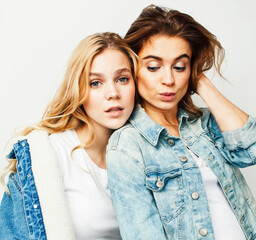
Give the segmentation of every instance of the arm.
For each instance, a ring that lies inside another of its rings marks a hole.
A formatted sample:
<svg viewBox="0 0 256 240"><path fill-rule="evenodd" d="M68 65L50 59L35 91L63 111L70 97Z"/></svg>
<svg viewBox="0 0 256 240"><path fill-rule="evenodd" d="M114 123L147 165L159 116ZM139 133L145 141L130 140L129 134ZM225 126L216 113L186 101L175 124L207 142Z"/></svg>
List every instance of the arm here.
<svg viewBox="0 0 256 240"><path fill-rule="evenodd" d="M208 107L213 115L221 131L224 132L240 128L244 126L248 119L248 115L241 110L233 104L227 99L218 91L207 77L204 75L198 80L197 93L201 97Z"/></svg>
<svg viewBox="0 0 256 240"><path fill-rule="evenodd" d="M143 168L140 163L126 152L119 150L114 150L110 149L107 153L107 164L109 184L113 206L116 213L122 238L125 240L138 239L142 240L155 239L161 240L166 238L155 202L152 194L150 190L145 187L145 176Z"/></svg>
<svg viewBox="0 0 256 240"><path fill-rule="evenodd" d="M209 108L209 109L212 114L210 118L210 128L213 132L215 136L216 146L228 162L235 166L240 167L247 167L256 164L256 118L250 117L224 97L213 85L204 74L198 81L198 87L197 91L200 97L202 98Z"/></svg>

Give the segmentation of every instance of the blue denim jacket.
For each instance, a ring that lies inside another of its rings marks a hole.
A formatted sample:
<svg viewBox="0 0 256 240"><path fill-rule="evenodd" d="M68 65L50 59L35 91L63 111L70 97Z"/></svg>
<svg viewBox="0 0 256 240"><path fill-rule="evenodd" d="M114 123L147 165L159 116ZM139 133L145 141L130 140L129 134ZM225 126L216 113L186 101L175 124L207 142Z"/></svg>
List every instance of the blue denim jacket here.
<svg viewBox="0 0 256 240"><path fill-rule="evenodd" d="M39 199L35 185L33 174L31 168L31 162L28 144L27 144L26 140L14 144L12 152L8 156L8 158L15 158L19 159L17 166L17 173L15 174L11 173L9 177L8 186L11 196L5 192L0 207L0 239L46 239L46 235Z"/></svg>
<svg viewBox="0 0 256 240"><path fill-rule="evenodd" d="M153 121L140 106L137 106L127 125L114 132L110 138L107 150L107 162L109 182L113 205L116 212L123 240L140 239L150 240L173 239L214 239L214 234L205 190L199 168L187 149L188 146L196 155L200 156L216 175L223 191L247 239L256 239L256 203L243 177L238 168L250 166L256 163L256 119L251 117L242 128L232 131L222 133L212 115L208 109L203 109L203 116L199 118L193 118L180 108L178 114L180 138L169 135L166 129ZM199 192L199 198L194 200L191 196L193 192Z"/></svg>
<svg viewBox="0 0 256 240"><path fill-rule="evenodd" d="M0 240L23 240L27 239L36 240L51 240L55 240L59 239L64 240L71 240L75 239L72 223L69 214L69 210L67 207L63 185L57 159L49 142L47 133L43 131L33 131L30 135L14 144L12 150L7 158L17 159L17 173L10 173L8 184L10 194L4 193L0 207Z"/></svg>

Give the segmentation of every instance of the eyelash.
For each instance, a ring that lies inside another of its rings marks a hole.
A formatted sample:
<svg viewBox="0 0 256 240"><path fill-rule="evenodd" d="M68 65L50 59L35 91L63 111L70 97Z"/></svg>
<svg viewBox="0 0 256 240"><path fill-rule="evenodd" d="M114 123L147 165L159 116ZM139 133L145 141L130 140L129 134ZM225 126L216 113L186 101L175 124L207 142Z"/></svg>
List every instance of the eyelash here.
<svg viewBox="0 0 256 240"><path fill-rule="evenodd" d="M101 85L100 81L92 81L91 83L90 81L90 86L96 88L100 86ZM96 86L93 84L97 83L100 84Z"/></svg>
<svg viewBox="0 0 256 240"><path fill-rule="evenodd" d="M157 70L161 68L159 67L147 67L147 69L151 72L155 72Z"/></svg>
<svg viewBox="0 0 256 240"><path fill-rule="evenodd" d="M172 68L179 72L183 72L186 68L187 67L177 67L175 66ZM159 69L161 68L159 67L147 67L147 68L150 72L154 72L158 70Z"/></svg>
<svg viewBox="0 0 256 240"><path fill-rule="evenodd" d="M128 77L121 77L116 80L121 82L122 83L127 83L129 79ZM124 80L126 81L121 81L119 80Z"/></svg>
<svg viewBox="0 0 256 240"><path fill-rule="evenodd" d="M96 80L91 82L90 83L89 85L94 88L96 88L100 86L101 85L103 84L99 81ZM117 82L123 83L127 83L129 79L128 77L121 77L117 79Z"/></svg>
<svg viewBox="0 0 256 240"><path fill-rule="evenodd" d="M187 68L185 67L178 67L174 66L173 68L179 72L181 72L185 70Z"/></svg>

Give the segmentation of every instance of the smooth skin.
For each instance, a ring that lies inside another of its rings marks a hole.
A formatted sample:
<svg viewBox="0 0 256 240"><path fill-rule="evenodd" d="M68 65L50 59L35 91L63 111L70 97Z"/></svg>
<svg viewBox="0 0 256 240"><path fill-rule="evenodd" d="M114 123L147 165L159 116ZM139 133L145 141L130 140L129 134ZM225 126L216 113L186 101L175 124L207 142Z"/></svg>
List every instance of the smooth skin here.
<svg viewBox="0 0 256 240"><path fill-rule="evenodd" d="M189 43L181 37L172 37L159 34L151 37L144 45L138 55L140 59L140 65L138 73L138 91L142 98L142 105L149 116L160 125L166 127L170 135L179 136L177 113L178 113L178 104L187 91L189 79L191 71L190 64L192 53ZM248 115L242 111L229 101L219 92L204 74L198 80L197 93L207 105L214 116L222 132L236 129L242 127L248 119Z"/></svg>
<svg viewBox="0 0 256 240"><path fill-rule="evenodd" d="M109 138L114 129L119 128L125 124L133 110L134 106L135 90L135 86L131 71L131 67L127 56L119 50L106 49L93 59L90 71L89 86L89 92L87 100L83 105L87 115L94 129L94 137L93 142L88 146L84 148L92 160L101 168L106 169L106 161L105 157L106 151L106 146ZM88 130L87 125L77 130L77 134L81 142L87 142Z"/></svg>

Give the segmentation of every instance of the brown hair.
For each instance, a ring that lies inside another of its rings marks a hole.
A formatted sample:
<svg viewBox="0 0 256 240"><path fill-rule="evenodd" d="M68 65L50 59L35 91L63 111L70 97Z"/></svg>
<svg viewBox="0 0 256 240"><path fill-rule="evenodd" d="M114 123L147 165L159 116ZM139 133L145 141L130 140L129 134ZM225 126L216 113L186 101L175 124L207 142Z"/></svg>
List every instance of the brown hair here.
<svg viewBox="0 0 256 240"><path fill-rule="evenodd" d="M134 52L138 54L144 45L153 35L160 34L171 36L177 36L186 40L190 45L192 51L191 66L191 73L189 81L188 91L178 105L192 114L198 116L202 115L200 109L195 106L192 101L191 96L197 89L197 81L200 75L214 66L221 77L220 67L224 57L224 50L214 35L197 22L190 16L184 13L179 12L179 11L153 5L149 5L148 7L144 8L138 18L133 22L124 39Z"/></svg>

